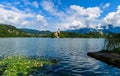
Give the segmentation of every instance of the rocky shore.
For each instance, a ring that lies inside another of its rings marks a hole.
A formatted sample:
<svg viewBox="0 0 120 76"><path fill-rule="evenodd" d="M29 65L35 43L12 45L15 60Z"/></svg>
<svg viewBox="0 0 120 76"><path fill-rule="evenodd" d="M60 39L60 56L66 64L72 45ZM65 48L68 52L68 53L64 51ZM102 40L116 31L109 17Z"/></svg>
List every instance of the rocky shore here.
<svg viewBox="0 0 120 76"><path fill-rule="evenodd" d="M105 52L99 51L101 52L88 52L87 55L94 58L102 61L110 65L112 65L116 67L120 68L120 53L110 52Z"/></svg>

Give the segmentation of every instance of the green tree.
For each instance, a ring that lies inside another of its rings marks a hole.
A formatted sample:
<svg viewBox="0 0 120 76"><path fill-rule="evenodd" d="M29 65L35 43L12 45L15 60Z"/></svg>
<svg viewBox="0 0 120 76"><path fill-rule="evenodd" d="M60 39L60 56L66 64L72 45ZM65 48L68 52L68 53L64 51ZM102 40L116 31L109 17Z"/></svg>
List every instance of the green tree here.
<svg viewBox="0 0 120 76"><path fill-rule="evenodd" d="M117 48L120 48L120 34L112 34L108 35L108 36L105 40L105 50L113 50Z"/></svg>

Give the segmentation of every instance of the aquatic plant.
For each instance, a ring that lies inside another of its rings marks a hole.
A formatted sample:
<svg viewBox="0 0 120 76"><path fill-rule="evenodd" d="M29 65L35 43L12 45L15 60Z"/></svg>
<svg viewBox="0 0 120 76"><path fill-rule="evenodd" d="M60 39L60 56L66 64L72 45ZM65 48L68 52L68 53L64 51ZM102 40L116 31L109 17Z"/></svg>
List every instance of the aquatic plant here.
<svg viewBox="0 0 120 76"><path fill-rule="evenodd" d="M30 71L33 71L38 70L34 67L41 67L45 65L50 65L55 64L53 62L47 59L36 59L20 56L7 56L9 57L5 57L5 58L0 60L0 74L4 76L17 76L18 74L22 74L22 76L26 76Z"/></svg>

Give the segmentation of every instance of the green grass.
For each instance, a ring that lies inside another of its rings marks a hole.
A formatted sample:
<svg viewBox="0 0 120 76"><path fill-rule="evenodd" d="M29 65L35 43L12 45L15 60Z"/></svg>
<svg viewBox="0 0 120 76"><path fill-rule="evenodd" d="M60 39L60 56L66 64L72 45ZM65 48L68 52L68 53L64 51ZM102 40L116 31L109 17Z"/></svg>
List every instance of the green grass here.
<svg viewBox="0 0 120 76"><path fill-rule="evenodd" d="M45 59L34 59L26 57L18 56L9 56L5 58L0 60L0 74L1 72L3 76L16 76L20 73L21 73L25 76L31 71L34 70L32 71L36 70L35 67L41 67L47 64L48 65L50 65L55 64L49 60Z"/></svg>

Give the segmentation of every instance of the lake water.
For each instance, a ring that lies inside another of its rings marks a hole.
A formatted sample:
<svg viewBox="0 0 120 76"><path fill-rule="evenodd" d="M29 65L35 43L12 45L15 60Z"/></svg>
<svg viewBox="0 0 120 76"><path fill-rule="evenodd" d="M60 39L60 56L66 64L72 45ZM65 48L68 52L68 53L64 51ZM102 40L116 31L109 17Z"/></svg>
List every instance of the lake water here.
<svg viewBox="0 0 120 76"><path fill-rule="evenodd" d="M104 45L104 39L93 39L85 38L87 39L81 38L73 38L75 39L69 38L58 39L48 38L0 38L0 54L1 56L10 55L17 55L34 56L42 56L46 57L59 58L60 60L59 64L58 64L52 68L51 67L49 74L48 72L48 76L120 76L120 69L118 69L112 66L106 64L100 61L93 58L87 56L87 52L91 52L98 51L102 49L103 49Z"/></svg>

